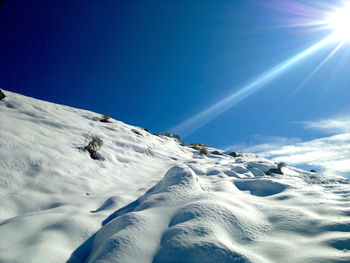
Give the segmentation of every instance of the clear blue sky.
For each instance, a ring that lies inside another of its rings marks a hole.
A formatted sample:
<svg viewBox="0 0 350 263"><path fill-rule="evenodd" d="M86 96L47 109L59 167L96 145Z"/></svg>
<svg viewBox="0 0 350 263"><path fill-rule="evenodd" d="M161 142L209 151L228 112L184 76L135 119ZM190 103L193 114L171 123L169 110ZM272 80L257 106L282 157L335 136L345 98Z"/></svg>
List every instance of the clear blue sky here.
<svg viewBox="0 0 350 263"><path fill-rule="evenodd" d="M1 88L49 101L102 113L107 112L114 118L130 124L147 128L154 132L162 132L173 129L185 121L236 92L261 74L319 42L329 34L329 30L319 30L315 27L296 27L296 23L303 23L307 19L320 19L323 11L330 7L340 5L341 1L301 1L254 0L218 1L149 1L77 0L73 1L51 0L22 1L16 0L4 0L0 7L0 80ZM191 132L180 132L186 143L199 142L221 147L242 143L254 144L258 138L275 136L282 137L296 137L308 140L319 136L313 132L306 130L295 122L313 121L349 112L350 87L350 49L345 45L296 92L297 88L335 48L335 43L326 45L289 68L279 76L231 107L197 129L191 127Z"/></svg>

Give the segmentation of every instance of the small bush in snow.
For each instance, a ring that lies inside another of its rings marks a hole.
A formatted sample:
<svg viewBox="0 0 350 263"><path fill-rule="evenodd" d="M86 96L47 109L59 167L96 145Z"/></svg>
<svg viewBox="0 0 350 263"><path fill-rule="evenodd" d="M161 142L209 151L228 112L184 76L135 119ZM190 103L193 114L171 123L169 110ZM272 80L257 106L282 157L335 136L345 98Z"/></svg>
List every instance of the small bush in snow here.
<svg viewBox="0 0 350 263"><path fill-rule="evenodd" d="M4 99L6 96L2 91L1 89L0 91L0 100Z"/></svg>
<svg viewBox="0 0 350 263"><path fill-rule="evenodd" d="M103 122L109 122L110 116L109 114L105 113L103 114L102 115L100 121Z"/></svg>
<svg viewBox="0 0 350 263"><path fill-rule="evenodd" d="M209 147L211 146L199 143L192 143L194 144L190 144L187 146L191 148L199 151L202 147Z"/></svg>
<svg viewBox="0 0 350 263"><path fill-rule="evenodd" d="M167 137L173 137L171 133L169 132L164 132L163 135Z"/></svg>
<svg viewBox="0 0 350 263"><path fill-rule="evenodd" d="M99 159L99 155L96 153L99 151L103 144L103 140L99 137L95 135L91 135L88 144L83 147L89 152L92 159Z"/></svg>
<svg viewBox="0 0 350 263"><path fill-rule="evenodd" d="M178 140L181 140L180 136L176 134L173 134L169 132L165 132L161 135L163 135L167 137L174 138Z"/></svg>
<svg viewBox="0 0 350 263"><path fill-rule="evenodd" d="M138 130L134 129L131 130L131 131L138 135L142 136L142 135Z"/></svg>
<svg viewBox="0 0 350 263"><path fill-rule="evenodd" d="M199 150L199 154L200 154L203 155L201 154L207 155L208 153L207 148L205 147L201 147Z"/></svg>
<svg viewBox="0 0 350 263"><path fill-rule="evenodd" d="M143 128L143 130L147 131L145 132L151 133L147 128Z"/></svg>
<svg viewBox="0 0 350 263"><path fill-rule="evenodd" d="M170 133L171 132L165 132L161 135L168 137L176 139L180 144L180 145L185 146L184 142L182 141L179 135Z"/></svg>
<svg viewBox="0 0 350 263"><path fill-rule="evenodd" d="M173 138L175 138L180 141L181 141L181 139L179 135L175 134L173 134Z"/></svg>

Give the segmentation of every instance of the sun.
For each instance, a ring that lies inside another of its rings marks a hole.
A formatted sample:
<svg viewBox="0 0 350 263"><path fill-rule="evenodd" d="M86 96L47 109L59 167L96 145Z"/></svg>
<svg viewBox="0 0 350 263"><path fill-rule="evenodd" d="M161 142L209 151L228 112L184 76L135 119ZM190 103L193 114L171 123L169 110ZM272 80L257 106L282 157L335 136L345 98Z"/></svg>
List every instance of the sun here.
<svg viewBox="0 0 350 263"><path fill-rule="evenodd" d="M343 7L336 10L331 14L327 20L327 23L332 30L333 30L333 34L334 38L340 41L349 42L350 42L350 2L346 2Z"/></svg>

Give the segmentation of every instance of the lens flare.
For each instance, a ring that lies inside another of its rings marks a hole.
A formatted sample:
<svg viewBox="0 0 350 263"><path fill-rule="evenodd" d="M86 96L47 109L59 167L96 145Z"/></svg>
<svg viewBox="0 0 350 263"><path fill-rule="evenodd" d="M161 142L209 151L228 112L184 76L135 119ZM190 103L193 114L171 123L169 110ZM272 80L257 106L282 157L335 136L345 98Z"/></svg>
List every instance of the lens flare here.
<svg viewBox="0 0 350 263"><path fill-rule="evenodd" d="M332 58L348 43L350 45L350 0L343 2L342 7L335 7L328 3L316 2L319 4L309 5L301 4L294 0L284 0L286 1L273 0L276 6L289 14L285 17L291 17L295 18L285 25L292 27L300 27L314 31L332 31L326 38L312 46L259 75L237 89L226 98L208 107L204 110L184 121L171 129L174 133L178 133L183 136L187 136L212 120L221 114L259 90L267 86L271 82L291 68L318 51L322 48L332 43L336 45L333 50L299 86L294 92L296 92L307 82Z"/></svg>
<svg viewBox="0 0 350 263"><path fill-rule="evenodd" d="M343 41L350 42L350 2L346 2L343 7L338 9L330 15L330 16L327 21L327 22L332 30L333 28L333 37L338 40Z"/></svg>

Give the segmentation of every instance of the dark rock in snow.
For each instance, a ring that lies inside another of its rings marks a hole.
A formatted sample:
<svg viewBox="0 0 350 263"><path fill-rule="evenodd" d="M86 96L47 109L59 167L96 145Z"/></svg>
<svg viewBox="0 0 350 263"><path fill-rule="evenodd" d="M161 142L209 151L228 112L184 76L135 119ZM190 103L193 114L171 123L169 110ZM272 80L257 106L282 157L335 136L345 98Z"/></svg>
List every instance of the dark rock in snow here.
<svg viewBox="0 0 350 263"><path fill-rule="evenodd" d="M279 164L278 162L277 168L273 168L269 169L266 173L267 175L274 174L279 174L283 175L282 168L286 166L286 163L282 162L280 162Z"/></svg>
<svg viewBox="0 0 350 263"><path fill-rule="evenodd" d="M233 157L237 157L238 156L236 152L231 152L227 154Z"/></svg>
<svg viewBox="0 0 350 263"><path fill-rule="evenodd" d="M2 91L1 89L0 91L0 100L4 99L6 96Z"/></svg>

